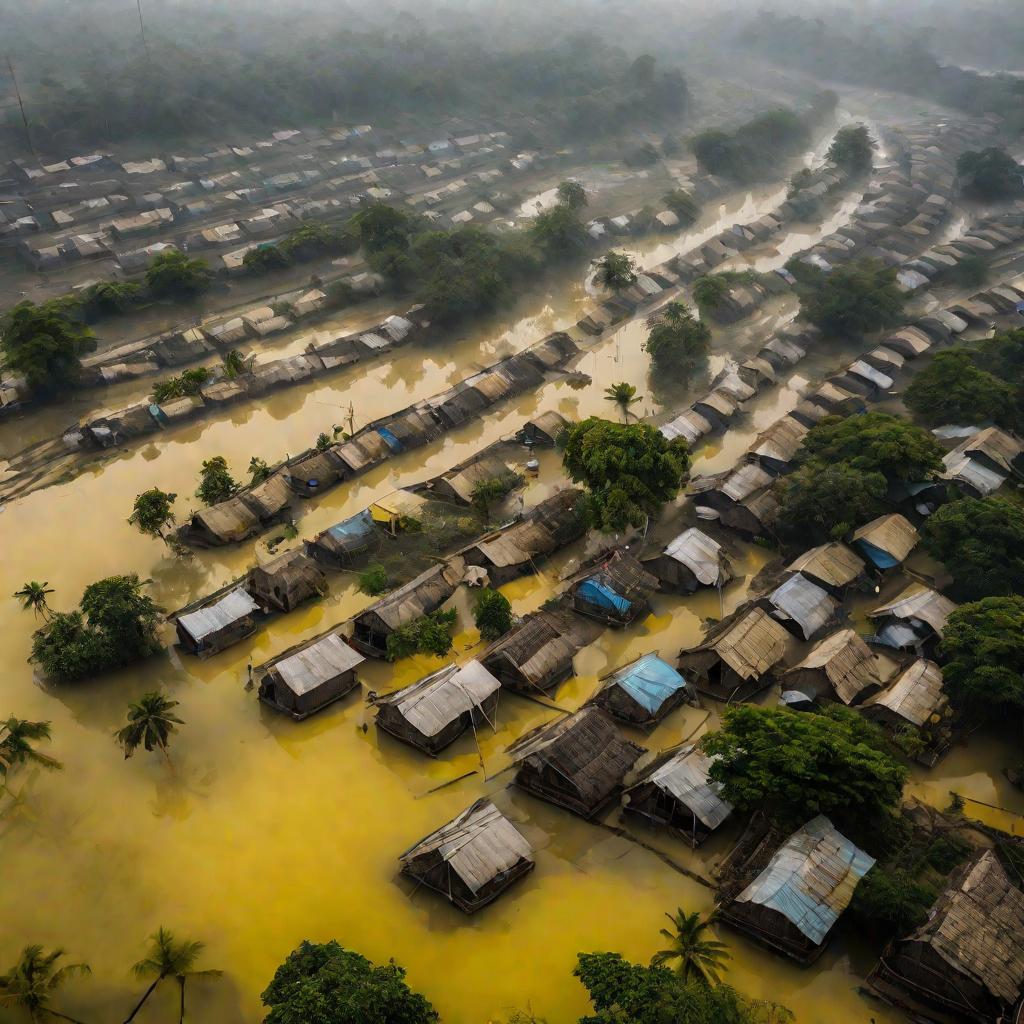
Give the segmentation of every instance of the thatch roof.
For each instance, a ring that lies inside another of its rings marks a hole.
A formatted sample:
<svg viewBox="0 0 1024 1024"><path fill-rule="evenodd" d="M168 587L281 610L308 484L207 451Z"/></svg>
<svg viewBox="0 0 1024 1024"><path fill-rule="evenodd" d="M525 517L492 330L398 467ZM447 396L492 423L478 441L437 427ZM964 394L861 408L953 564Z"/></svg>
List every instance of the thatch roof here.
<svg viewBox="0 0 1024 1024"><path fill-rule="evenodd" d="M919 620L927 624L937 635L941 634L951 613L958 608L956 604L938 592L918 584L912 584L901 593L898 598L869 612L869 617L891 616L903 620Z"/></svg>
<svg viewBox="0 0 1024 1024"><path fill-rule="evenodd" d="M287 507L292 498L292 493L288 486L286 472L282 470L278 470L266 480L243 494L244 498L250 506L254 508L262 519L271 518Z"/></svg>
<svg viewBox="0 0 1024 1024"><path fill-rule="evenodd" d="M874 864L874 859L860 849L838 831L827 817L819 815L794 833L773 856L768 865L749 886L736 897L736 903L750 902L779 912L813 943L820 945L850 902L857 884Z"/></svg>
<svg viewBox="0 0 1024 1024"><path fill-rule="evenodd" d="M706 585L714 585L728 581L732 577L721 546L696 527L691 527L672 540L664 550L664 555L680 563L690 570L699 583Z"/></svg>
<svg viewBox="0 0 1024 1024"><path fill-rule="evenodd" d="M980 431L964 441L955 451L970 455L983 455L1009 474L1013 471L1015 461L1024 451L1024 445L1016 438L997 427L990 427Z"/></svg>
<svg viewBox="0 0 1024 1024"><path fill-rule="evenodd" d="M521 430L529 436L538 432L545 434L553 440L557 438L562 431L569 427L569 420L556 411L550 410L530 419Z"/></svg>
<svg viewBox="0 0 1024 1024"><path fill-rule="evenodd" d="M844 629L818 642L801 662L786 675L809 669L820 669L824 672L840 700L849 706L864 690L881 684L878 671L878 660L864 641L853 629Z"/></svg>
<svg viewBox="0 0 1024 1024"><path fill-rule="evenodd" d="M826 591L799 573L791 576L770 594L767 600L775 610L775 617L796 622L804 638L808 639L818 632L830 621L835 618L839 605Z"/></svg>
<svg viewBox="0 0 1024 1024"><path fill-rule="evenodd" d="M525 617L520 624L486 650L481 659L488 665L498 658L506 659L527 681L540 686L564 669L578 650L595 639L602 632L598 625L583 617L564 611L542 610Z"/></svg>
<svg viewBox="0 0 1024 1024"><path fill-rule="evenodd" d="M859 577L864 571L864 562L849 548L840 542L830 542L807 551L796 559L787 567L788 571L802 573L829 586L839 588L847 585Z"/></svg>
<svg viewBox="0 0 1024 1024"><path fill-rule="evenodd" d="M266 663L257 672L274 669L286 686L298 696L314 690L323 684L357 667L366 659L343 640L334 630L325 635L307 642L296 649Z"/></svg>
<svg viewBox="0 0 1024 1024"><path fill-rule="evenodd" d="M854 532L851 539L853 544L862 543L890 557L897 563L903 562L920 540L918 532L905 517L897 513L891 513L877 518ZM873 556L872 561L878 563Z"/></svg>
<svg viewBox="0 0 1024 1024"><path fill-rule="evenodd" d="M471 504L475 487L479 484L495 479L508 478L513 472L503 459L493 454L484 454L483 456L463 464L450 470L434 480L432 484L442 481L466 504Z"/></svg>
<svg viewBox="0 0 1024 1024"><path fill-rule="evenodd" d="M198 644L208 637L246 618L259 610L258 605L243 589L239 588L230 592L209 605L179 616L176 623Z"/></svg>
<svg viewBox="0 0 1024 1024"><path fill-rule="evenodd" d="M223 543L230 543L245 539L258 529L259 522L257 517L240 497L236 496L225 501L198 511L193 514L193 522L199 525Z"/></svg>
<svg viewBox="0 0 1024 1024"><path fill-rule="evenodd" d="M464 573L463 561L454 555L443 564L434 566L419 575L400 588L386 595L357 616L357 620L374 614L390 629L396 629L434 611L453 594Z"/></svg>
<svg viewBox="0 0 1024 1024"><path fill-rule="evenodd" d="M885 708L894 714L919 727L924 725L933 714L941 710L947 702L941 670L937 664L927 659L918 659L903 672L890 687L867 702L865 709L877 706Z"/></svg>
<svg viewBox="0 0 1024 1024"><path fill-rule="evenodd" d="M791 416L787 415L781 418L760 434L751 449L751 454L756 458L765 458L784 463L791 462L799 450L809 428Z"/></svg>
<svg viewBox="0 0 1024 1024"><path fill-rule="evenodd" d="M786 630L763 609L756 606L728 625L713 638L696 647L691 651L712 651L744 680L757 679L776 665L786 654L790 646L790 637Z"/></svg>
<svg viewBox="0 0 1024 1024"><path fill-rule="evenodd" d="M499 531L471 546L481 552L492 565L502 568L525 563L533 556L549 552L555 548L555 541L550 532L540 524L528 519L514 524L503 531Z"/></svg>
<svg viewBox="0 0 1024 1024"><path fill-rule="evenodd" d="M713 830L723 823L732 811L732 805L721 799L722 784L710 780L709 773L712 761L694 744L688 744L666 760L658 762L633 785L628 788L624 797L624 804L628 805L630 792L638 786L650 783L669 794L687 807L709 830Z"/></svg>

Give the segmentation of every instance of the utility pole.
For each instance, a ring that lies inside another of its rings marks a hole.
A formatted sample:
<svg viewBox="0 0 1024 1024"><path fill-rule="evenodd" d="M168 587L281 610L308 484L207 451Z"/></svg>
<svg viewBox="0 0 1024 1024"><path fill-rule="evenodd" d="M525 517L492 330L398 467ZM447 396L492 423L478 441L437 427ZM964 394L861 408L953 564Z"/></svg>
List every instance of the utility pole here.
<svg viewBox="0 0 1024 1024"><path fill-rule="evenodd" d="M6 58L9 71L12 80L24 127L28 146L34 157L36 156L26 112L12 61L8 55Z"/></svg>
<svg viewBox="0 0 1024 1024"><path fill-rule="evenodd" d="M146 36L141 4L141 0L137 0L137 6L140 24L140 33L146 54L147 60L150 58L150 53Z"/></svg>

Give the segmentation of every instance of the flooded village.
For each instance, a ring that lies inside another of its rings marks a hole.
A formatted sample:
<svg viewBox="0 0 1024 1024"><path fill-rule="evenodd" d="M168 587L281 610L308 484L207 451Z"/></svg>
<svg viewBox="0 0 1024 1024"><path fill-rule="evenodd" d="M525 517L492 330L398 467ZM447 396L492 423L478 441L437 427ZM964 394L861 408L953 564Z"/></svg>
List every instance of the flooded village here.
<svg viewBox="0 0 1024 1024"><path fill-rule="evenodd" d="M970 32L923 50L919 11L880 41L866 12L846 26L782 12L689 13L709 43L686 40L680 11L615 33L575 7L557 31L539 11L423 9L413 25L379 10L351 31L317 3L300 29L253 4L280 39L256 40L237 12L189 0L210 38L144 3L115 20L105 0L90 39L113 39L108 93L66 24L18 11L0 144L0 1020L303 1022L822 1024L1024 1023L1024 376L1024 92L1002 66L981 70ZM219 91L192 62L191 118L175 119L156 87L182 46L228 52ZM417 30L424 43L381 97L377 69ZM126 100L144 66L122 62L127 39L150 57L152 85ZM49 31L69 70L41 73L35 48ZM265 55L265 96L246 75L250 53ZM315 24L351 64L335 69ZM470 39L477 51L460 71L449 65Z"/></svg>

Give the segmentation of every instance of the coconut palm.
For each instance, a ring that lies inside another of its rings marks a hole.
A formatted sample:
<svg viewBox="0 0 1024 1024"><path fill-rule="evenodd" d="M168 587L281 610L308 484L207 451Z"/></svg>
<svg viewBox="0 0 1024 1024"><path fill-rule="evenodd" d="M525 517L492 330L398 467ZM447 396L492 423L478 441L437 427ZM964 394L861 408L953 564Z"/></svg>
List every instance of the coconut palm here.
<svg viewBox="0 0 1024 1024"><path fill-rule="evenodd" d="M0 977L0 1007L25 1009L33 1023L51 1017L80 1024L76 1019L53 1009L48 1005L54 993L73 975L86 975L90 973L88 965L83 963L67 964L57 968L57 963L65 954L61 948L45 954L41 945L31 945L24 948L18 961L8 972Z"/></svg>
<svg viewBox="0 0 1024 1024"><path fill-rule="evenodd" d="M0 776L6 775L9 770L23 763L32 763L48 769L58 769L62 767L61 763L55 759L36 750L33 745L33 741L50 740L50 723L17 719L12 716L0 724Z"/></svg>
<svg viewBox="0 0 1024 1024"><path fill-rule="evenodd" d="M232 379L251 370L255 362L255 355L247 358L240 350L232 349L223 355L222 359L224 374L228 379Z"/></svg>
<svg viewBox="0 0 1024 1024"><path fill-rule="evenodd" d="M54 592L53 588L48 588L48 582L29 581L23 585L21 589L14 593L13 597L21 601L23 610L33 610L34 614L41 615L45 618L49 616L50 610L46 597Z"/></svg>
<svg viewBox="0 0 1024 1024"><path fill-rule="evenodd" d="M180 1009L179 1024L185 1019L185 987L188 977L219 976L223 973L215 969L196 970L195 965L204 948L204 943L196 941L176 941L172 933L161 926L155 934L150 937L150 944L147 956L132 966L133 973L140 978L150 977L154 979L124 1023L130 1023L156 988L166 978L173 977L178 981L180 992Z"/></svg>
<svg viewBox="0 0 1024 1024"><path fill-rule="evenodd" d="M146 693L137 703L129 705L127 725L115 733L115 738L124 751L125 759L129 759L141 744L148 752L158 748L170 764L167 748L170 736L183 721L171 712L180 703L170 699L157 692Z"/></svg>
<svg viewBox="0 0 1024 1024"><path fill-rule="evenodd" d="M595 282L603 287L613 291L618 291L629 287L637 281L636 262L628 254L610 251L594 263L595 271L594 278Z"/></svg>
<svg viewBox="0 0 1024 1024"><path fill-rule="evenodd" d="M620 407L627 418L629 414L630 406L641 400L636 387L626 382L619 382L606 388L604 394L606 399L615 403Z"/></svg>
<svg viewBox="0 0 1024 1024"><path fill-rule="evenodd" d="M705 933L714 923L717 917L717 911L713 911L702 919L699 913L684 914L679 908L675 914L665 913L673 926L673 930L661 929L660 934L670 941L670 947L659 951L652 957L651 965L662 965L676 960L675 970L685 981L694 980L709 984L717 984L720 980L719 973L725 961L730 958L724 943L705 937Z"/></svg>

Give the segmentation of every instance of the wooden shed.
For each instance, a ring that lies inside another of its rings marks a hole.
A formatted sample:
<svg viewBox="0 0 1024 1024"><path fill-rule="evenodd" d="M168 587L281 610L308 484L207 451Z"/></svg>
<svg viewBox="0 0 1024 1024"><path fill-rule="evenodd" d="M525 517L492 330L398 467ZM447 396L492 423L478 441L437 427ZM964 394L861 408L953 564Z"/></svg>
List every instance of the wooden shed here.
<svg viewBox="0 0 1024 1024"><path fill-rule="evenodd" d="M695 693L680 674L655 653L649 653L601 678L603 685L588 703L600 707L617 720L642 729L652 728L685 700L695 698Z"/></svg>
<svg viewBox="0 0 1024 1024"><path fill-rule="evenodd" d="M879 570L890 569L902 563L918 543L920 534L905 517L897 513L891 513L877 518L854 532L850 543Z"/></svg>
<svg viewBox="0 0 1024 1024"><path fill-rule="evenodd" d="M695 744L688 744L676 750L662 755L640 772L639 777L628 785L622 796L624 813L635 815L654 825L665 827L680 835L695 848L723 823L732 811L732 806L720 797L722 784L710 780L709 773L711 762Z"/></svg>
<svg viewBox="0 0 1024 1024"><path fill-rule="evenodd" d="M879 690L884 683L885 668L881 660L853 629L843 629L818 642L798 664L780 677L780 682L784 690L794 690L815 700L838 700L847 706L859 704Z"/></svg>
<svg viewBox="0 0 1024 1024"><path fill-rule="evenodd" d="M597 707L585 707L569 716L563 717L530 731L508 749L518 767L514 781L517 786L585 818L593 817L620 792L626 775L643 752L643 748L624 739L610 718Z"/></svg>
<svg viewBox="0 0 1024 1024"><path fill-rule="evenodd" d="M645 571L638 559L619 548L577 576L569 591L573 608L577 611L607 625L618 626L631 623L649 610L649 597L658 588L658 579Z"/></svg>
<svg viewBox="0 0 1024 1024"><path fill-rule="evenodd" d="M326 576L309 556L296 549L283 553L264 564L251 569L244 587L265 612L274 609L284 612L289 612L306 600L320 596L326 591Z"/></svg>
<svg viewBox="0 0 1024 1024"><path fill-rule="evenodd" d="M240 587L192 610L176 617L176 630L179 641L185 650L201 658L209 657L254 634L257 628L256 615L259 611L259 607L246 591Z"/></svg>
<svg viewBox="0 0 1024 1024"><path fill-rule="evenodd" d="M371 550L384 540L383 534L367 509L320 532L310 541L304 541L306 552L320 564L335 570L349 569L363 561Z"/></svg>
<svg viewBox="0 0 1024 1024"><path fill-rule="evenodd" d="M702 645L680 652L677 669L702 693L719 700L742 701L771 684L784 667L784 662L794 646L794 640L787 631L762 608L754 607L731 617L717 627Z"/></svg>
<svg viewBox="0 0 1024 1024"><path fill-rule="evenodd" d="M801 574L836 597L842 596L846 589L864 577L865 571L865 564L850 548L838 541L833 541L814 548L804 553L787 566L787 571Z"/></svg>
<svg viewBox="0 0 1024 1024"><path fill-rule="evenodd" d="M672 540L660 554L644 559L642 563L644 569L658 579L660 591L689 595L702 586L723 586L733 578L732 568L722 546L696 527L691 527Z"/></svg>
<svg viewBox="0 0 1024 1024"><path fill-rule="evenodd" d="M401 855L402 873L441 894L462 911L472 913L494 900L517 879L528 873L534 866L533 854L529 843L489 799L480 799L465 811Z"/></svg>
<svg viewBox="0 0 1024 1024"><path fill-rule="evenodd" d="M1020 1020L1013 1011L1023 1009L1024 983L1024 892L1011 881L993 849L980 850L957 871L932 908L925 923L908 936L891 942L868 979L873 989L917 1019L931 1019L935 1010L955 1020L990 1024Z"/></svg>
<svg viewBox="0 0 1024 1024"><path fill-rule="evenodd" d="M345 696L360 684L355 671L366 659L346 642L338 626L325 633L294 646L257 668L255 674L259 680L258 697L265 703L297 720L302 720Z"/></svg>
<svg viewBox="0 0 1024 1024"><path fill-rule="evenodd" d="M397 691L374 698L377 725L386 732L428 754L437 754L470 728L475 729L485 724L493 728L501 683L476 659L462 665L449 665Z"/></svg>

